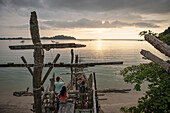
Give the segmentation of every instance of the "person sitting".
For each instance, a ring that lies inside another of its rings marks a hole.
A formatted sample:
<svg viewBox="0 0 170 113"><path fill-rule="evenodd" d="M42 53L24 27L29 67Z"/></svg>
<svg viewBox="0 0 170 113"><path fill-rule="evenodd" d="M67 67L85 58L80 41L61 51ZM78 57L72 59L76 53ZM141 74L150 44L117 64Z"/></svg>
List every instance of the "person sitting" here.
<svg viewBox="0 0 170 113"><path fill-rule="evenodd" d="M67 98L69 98L69 96L66 89L66 86L63 86L60 92L58 93L57 98L60 98L60 103L67 103Z"/></svg>

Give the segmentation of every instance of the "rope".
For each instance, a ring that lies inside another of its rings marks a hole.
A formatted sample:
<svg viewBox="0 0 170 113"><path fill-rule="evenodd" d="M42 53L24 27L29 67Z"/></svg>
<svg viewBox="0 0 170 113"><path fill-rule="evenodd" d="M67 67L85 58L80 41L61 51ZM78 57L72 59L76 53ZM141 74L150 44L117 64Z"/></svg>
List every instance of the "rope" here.
<svg viewBox="0 0 170 113"><path fill-rule="evenodd" d="M43 86L42 85L38 88L33 88L33 91L37 91L41 90Z"/></svg>

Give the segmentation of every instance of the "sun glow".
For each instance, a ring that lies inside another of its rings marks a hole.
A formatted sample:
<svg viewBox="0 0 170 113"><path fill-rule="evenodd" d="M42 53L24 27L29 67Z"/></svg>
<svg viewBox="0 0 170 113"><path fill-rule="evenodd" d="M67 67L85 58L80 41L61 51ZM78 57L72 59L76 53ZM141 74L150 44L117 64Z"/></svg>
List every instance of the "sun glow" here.
<svg viewBox="0 0 170 113"><path fill-rule="evenodd" d="M96 50L97 49L98 50L102 50L102 40L98 39L100 40L97 40Z"/></svg>

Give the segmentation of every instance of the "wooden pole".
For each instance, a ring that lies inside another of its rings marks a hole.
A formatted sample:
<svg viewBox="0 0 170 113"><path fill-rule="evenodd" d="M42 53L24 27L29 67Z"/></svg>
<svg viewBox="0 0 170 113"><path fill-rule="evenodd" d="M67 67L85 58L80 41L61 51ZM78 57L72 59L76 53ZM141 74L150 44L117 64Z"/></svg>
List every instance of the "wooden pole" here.
<svg viewBox="0 0 170 113"><path fill-rule="evenodd" d="M77 68L75 68L75 72L76 82L76 91L78 89L77 78ZM75 64L78 64L78 55L76 55L75 58Z"/></svg>
<svg viewBox="0 0 170 113"><path fill-rule="evenodd" d="M33 77L33 72L31 68L27 65L27 61L26 60L23 55L21 58L24 63L31 74Z"/></svg>
<svg viewBox="0 0 170 113"><path fill-rule="evenodd" d="M46 73L41 83L43 85L47 78L53 68L53 66L51 66ZM57 54L55 58L52 63L53 64L55 64L59 58L60 56L60 54Z"/></svg>
<svg viewBox="0 0 170 113"><path fill-rule="evenodd" d="M75 55L75 63L78 63L78 55Z"/></svg>
<svg viewBox="0 0 170 113"><path fill-rule="evenodd" d="M73 63L74 59L74 52L72 48L71 50L71 65Z"/></svg>
<svg viewBox="0 0 170 113"><path fill-rule="evenodd" d="M93 112L96 113L97 113L97 109L96 104L97 106L96 101L96 94L95 85L94 76L93 74L92 83L92 90L93 104Z"/></svg>
<svg viewBox="0 0 170 113"><path fill-rule="evenodd" d="M98 103L97 88L96 78L95 73L96 72L93 72L94 81L95 91L96 103L96 108L97 112L96 110L97 113L99 112Z"/></svg>
<svg viewBox="0 0 170 113"><path fill-rule="evenodd" d="M35 64L34 68L33 81L33 92L34 96L35 112L38 113L42 113L41 91L41 78L43 66L44 54L41 44L39 32L37 17L35 10L34 12L31 12L30 25L30 31L32 39L33 45L34 43L34 66Z"/></svg>
<svg viewBox="0 0 170 113"><path fill-rule="evenodd" d="M73 89L73 67L71 66L70 70L71 68L71 89ZM74 53L72 48L71 50L71 65L73 63L74 59Z"/></svg>
<svg viewBox="0 0 170 113"><path fill-rule="evenodd" d="M145 37L146 42L147 41L152 45L158 50L162 53L170 57L170 46L169 46L165 43L161 41L155 37L149 34L146 34Z"/></svg>
<svg viewBox="0 0 170 113"><path fill-rule="evenodd" d="M55 80L55 73L53 73L53 77L49 80L51 81L50 85L50 89L48 90L53 91L55 90L54 84Z"/></svg>
<svg viewBox="0 0 170 113"><path fill-rule="evenodd" d="M164 61L150 52L145 50L141 50L141 52L140 53L148 59L152 61L164 69L169 73L170 73L170 64Z"/></svg>

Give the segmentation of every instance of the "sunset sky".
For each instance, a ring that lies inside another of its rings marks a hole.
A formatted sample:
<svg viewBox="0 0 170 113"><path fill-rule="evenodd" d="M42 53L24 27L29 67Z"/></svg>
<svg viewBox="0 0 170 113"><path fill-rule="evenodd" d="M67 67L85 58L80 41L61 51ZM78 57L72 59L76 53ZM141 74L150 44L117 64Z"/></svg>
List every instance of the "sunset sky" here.
<svg viewBox="0 0 170 113"><path fill-rule="evenodd" d="M158 33L162 32L170 26L170 0L0 0L0 37L30 37L29 24L30 12L35 11L37 12L40 29L40 37L47 36L49 37L57 35L66 35L73 36L78 39L138 39L143 37L138 36L139 32L145 30L151 30Z"/></svg>

